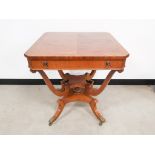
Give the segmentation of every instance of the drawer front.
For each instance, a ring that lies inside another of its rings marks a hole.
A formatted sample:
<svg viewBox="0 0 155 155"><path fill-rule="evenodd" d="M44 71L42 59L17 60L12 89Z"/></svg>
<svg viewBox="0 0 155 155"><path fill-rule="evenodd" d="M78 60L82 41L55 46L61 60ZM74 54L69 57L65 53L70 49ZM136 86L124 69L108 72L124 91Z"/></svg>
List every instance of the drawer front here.
<svg viewBox="0 0 155 155"><path fill-rule="evenodd" d="M125 60L118 60L102 61L100 60L96 61L92 61L88 60L82 61L76 60L78 61L60 61L56 60L52 61L43 61L35 60L31 60L29 63L29 67L34 70L52 69L56 69L56 70L60 69L64 69L68 70L77 69L108 69L119 70L124 68L125 64Z"/></svg>

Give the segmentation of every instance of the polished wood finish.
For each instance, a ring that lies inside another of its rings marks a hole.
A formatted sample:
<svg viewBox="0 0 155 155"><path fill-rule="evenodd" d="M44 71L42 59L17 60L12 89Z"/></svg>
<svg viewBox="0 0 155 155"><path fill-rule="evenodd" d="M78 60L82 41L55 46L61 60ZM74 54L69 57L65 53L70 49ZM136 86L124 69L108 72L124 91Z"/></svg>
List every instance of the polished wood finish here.
<svg viewBox="0 0 155 155"><path fill-rule="evenodd" d="M48 32L41 36L40 39L24 54L28 59L29 63L29 67L34 70L51 69L60 69L58 70L67 69L65 70L72 69L95 69L93 70L100 69L105 69L122 70L125 65L125 61L129 54L112 36L111 34L103 32L80 32Z"/></svg>
<svg viewBox="0 0 155 155"><path fill-rule="evenodd" d="M31 48L25 53L25 56L29 57L31 59L43 59L43 56L46 60L48 59L53 60L57 59L58 60L62 59L63 61L66 57L66 60L70 56L72 61L74 58L81 60L83 58L88 60L94 58L95 60L98 59L106 59L104 58L113 59L119 59L126 58L128 55L127 51L117 42L111 34L104 32L74 32L48 32L41 36L39 40L35 42Z"/></svg>
<svg viewBox="0 0 155 155"><path fill-rule="evenodd" d="M48 61L29 60L29 67L33 70L40 70L44 69L57 70L76 70L80 69L83 70L87 69L91 70L91 69L95 70L102 69L106 70L110 69L117 70L122 70L125 66L125 60L97 60L93 59L95 60L52 60L54 61L50 60L51 61L47 60Z"/></svg>
<svg viewBox="0 0 155 155"><path fill-rule="evenodd" d="M38 71L44 80L46 84L53 93L58 96L63 96L62 98L58 100L58 108L54 115L49 121L49 125L52 125L53 123L58 117L62 111L65 105L66 104L70 102L77 101L81 101L89 103L90 106L92 110L96 116L99 120L101 125L105 120L98 110L96 106L97 100L91 96L94 96L99 95L108 84L109 83L111 78L115 71L110 71L110 72L105 80L102 84L98 89L93 88L93 82L91 79L93 76L95 72L96 71L91 71L91 73L87 73L83 75L71 75L68 73L64 74L63 71L59 71L60 76L64 78L63 79L61 83L61 87L62 86L60 90L56 89L48 78L44 71Z"/></svg>
<svg viewBox="0 0 155 155"><path fill-rule="evenodd" d="M49 121L49 125L53 124L59 116L63 110L66 104L75 101L81 101L85 102L89 104L93 112L99 121L101 125L105 120L101 113L97 109L97 99L91 96L96 96L100 94L106 87L110 81L110 80L116 71L121 72L124 70L126 58L129 56L128 52L113 38L111 34L102 32L48 32L43 35L25 54L27 58L30 70L33 72L39 72L49 89L56 95L62 97L58 101L58 107L54 115ZM102 84L99 88L94 88L92 79L98 69L111 70ZM49 79L45 72L42 70L52 70L57 70L62 79L60 89L56 89ZM93 70L89 73L85 73L84 75L71 75L68 73L64 74L63 70L73 70L76 69L80 70L85 69Z"/></svg>

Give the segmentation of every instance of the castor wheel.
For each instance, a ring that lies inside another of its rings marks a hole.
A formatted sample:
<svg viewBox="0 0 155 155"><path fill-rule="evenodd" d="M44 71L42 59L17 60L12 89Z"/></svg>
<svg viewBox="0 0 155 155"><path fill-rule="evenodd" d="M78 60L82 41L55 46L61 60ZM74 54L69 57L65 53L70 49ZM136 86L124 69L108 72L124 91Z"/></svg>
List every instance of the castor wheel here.
<svg viewBox="0 0 155 155"><path fill-rule="evenodd" d="M101 120L99 123L99 126L102 126L103 122Z"/></svg>
<svg viewBox="0 0 155 155"><path fill-rule="evenodd" d="M49 126L52 126L53 123L51 122L49 122Z"/></svg>
<svg viewBox="0 0 155 155"><path fill-rule="evenodd" d="M102 117L99 123L100 126L102 126L102 125L105 121L104 117L103 119Z"/></svg>
<svg viewBox="0 0 155 155"><path fill-rule="evenodd" d="M49 126L52 126L53 122L49 120Z"/></svg>

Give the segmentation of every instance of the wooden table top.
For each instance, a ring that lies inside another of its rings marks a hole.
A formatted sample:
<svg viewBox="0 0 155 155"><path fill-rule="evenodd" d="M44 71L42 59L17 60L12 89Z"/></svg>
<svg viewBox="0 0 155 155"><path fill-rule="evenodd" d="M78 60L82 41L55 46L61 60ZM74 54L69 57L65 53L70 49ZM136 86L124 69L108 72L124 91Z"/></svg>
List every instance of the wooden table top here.
<svg viewBox="0 0 155 155"><path fill-rule="evenodd" d="M72 59L102 59L125 59L129 55L127 51L118 43L112 35L106 32L47 32L40 37L25 54L26 57L30 59L38 59L38 60L43 58L52 60L57 59L67 59L65 58Z"/></svg>

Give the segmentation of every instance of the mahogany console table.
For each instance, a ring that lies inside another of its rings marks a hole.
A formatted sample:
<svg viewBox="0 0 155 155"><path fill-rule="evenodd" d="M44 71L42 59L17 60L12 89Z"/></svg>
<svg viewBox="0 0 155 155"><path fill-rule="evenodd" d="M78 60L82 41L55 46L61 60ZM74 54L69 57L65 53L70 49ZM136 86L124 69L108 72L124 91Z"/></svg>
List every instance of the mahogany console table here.
<svg viewBox="0 0 155 155"><path fill-rule="evenodd" d="M88 103L99 121L101 126L105 119L98 110L96 104L98 100L91 96L97 96L103 91L110 81L111 78L116 71L122 72L125 66L126 59L129 55L127 51L115 40L111 34L103 32L48 32L42 35L25 54L27 58L29 67L32 72L39 72L49 89L56 95L61 97L58 101L58 107L53 117L49 121L49 125L52 125L54 121L58 118L66 104L73 101L82 101ZM92 79L95 74L96 70L111 70L102 84L98 89L93 88L93 81ZM60 75L62 79L60 89L56 89L51 82L48 77L43 70L57 70ZM68 73L64 74L63 70L91 70L91 72L83 75L72 75Z"/></svg>

